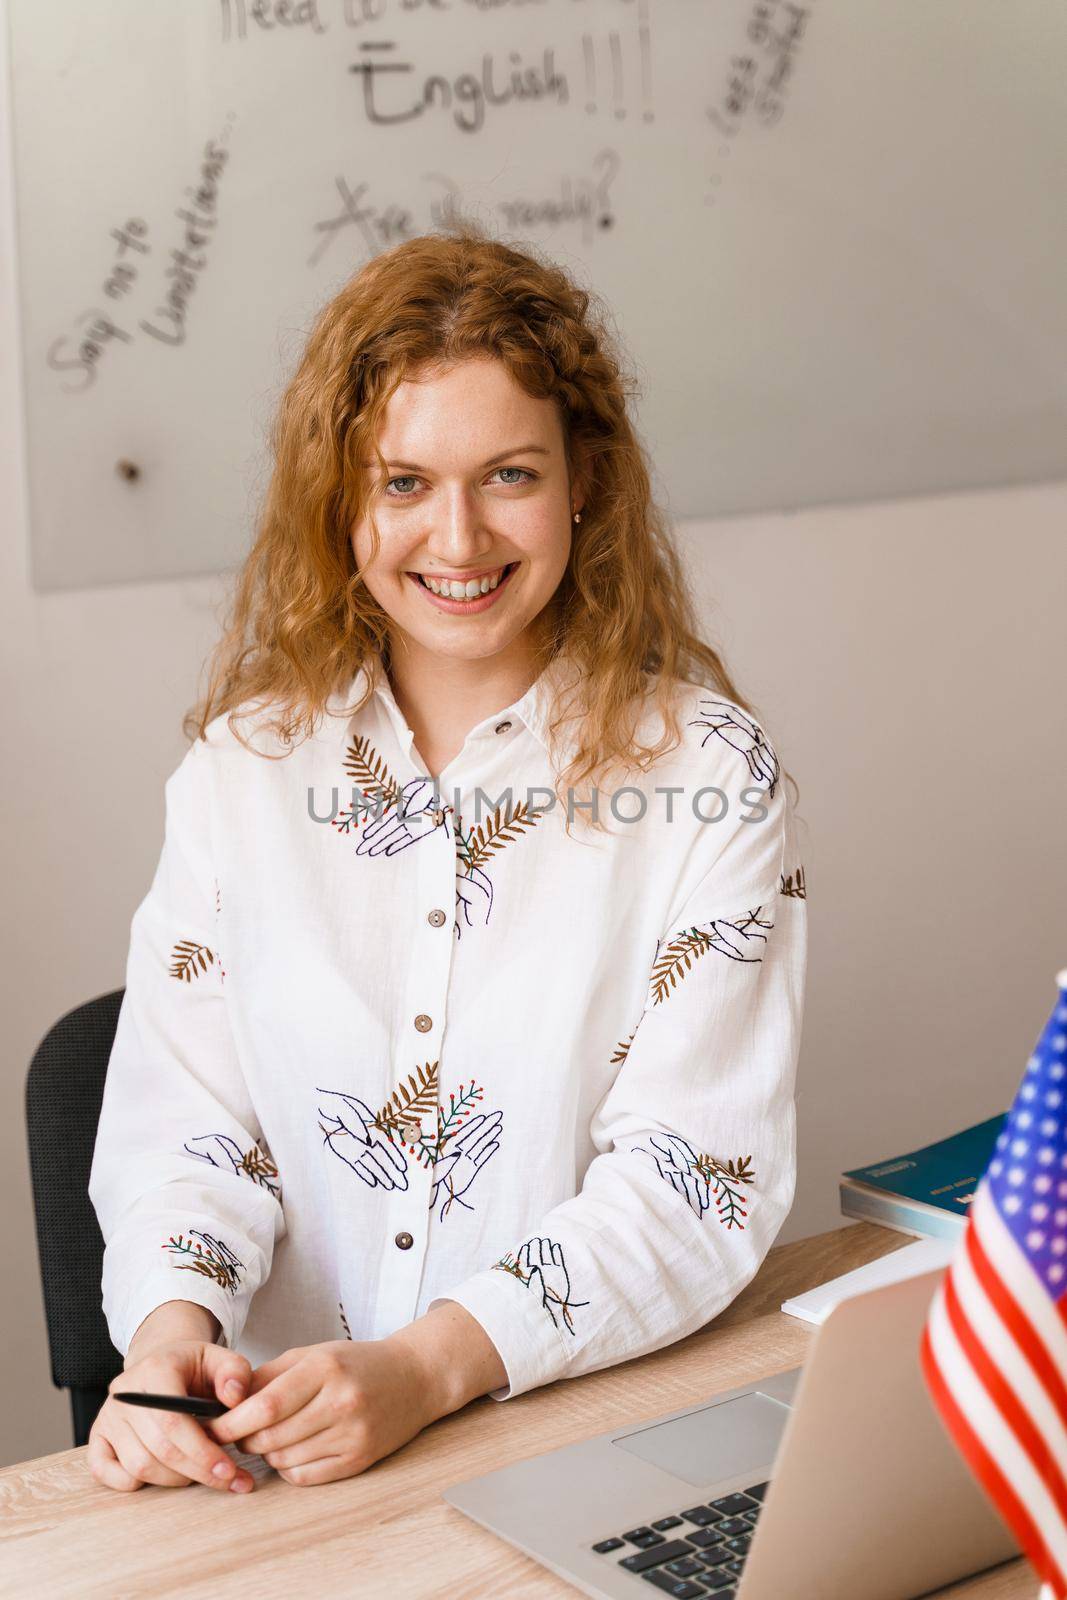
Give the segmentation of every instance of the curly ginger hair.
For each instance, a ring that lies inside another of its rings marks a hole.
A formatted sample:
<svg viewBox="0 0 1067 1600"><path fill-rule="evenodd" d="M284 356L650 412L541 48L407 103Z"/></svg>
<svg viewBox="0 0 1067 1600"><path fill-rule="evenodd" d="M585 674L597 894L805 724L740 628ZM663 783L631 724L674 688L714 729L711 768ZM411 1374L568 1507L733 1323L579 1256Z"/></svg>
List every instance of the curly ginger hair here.
<svg viewBox="0 0 1067 1600"><path fill-rule="evenodd" d="M497 359L530 397L554 399L561 421L569 474L580 461L585 502L563 580L540 618L534 656L538 672L564 648L578 667L581 696L576 754L559 776L559 795L616 767L645 772L682 738L672 702L672 681L704 683L753 715L716 650L699 638L692 598L663 513L654 503L645 452L628 415L627 402L637 391L597 301L555 264L490 237L466 219L441 232L413 238L367 262L321 310L278 408L270 438L274 463L253 546L237 575L228 618L211 659L208 691L182 721L187 738L205 737L209 722L226 713L232 733L239 706L262 699L271 714L266 723L284 746L312 732L331 695L347 690L357 670L375 650L388 665L390 619L367 589L355 560L349 531L367 513L377 554L378 533L370 503L375 488L358 464L373 455L387 477L377 441L390 397L404 379L473 359ZM635 742L632 711L651 689L662 708L667 732L654 746Z"/></svg>

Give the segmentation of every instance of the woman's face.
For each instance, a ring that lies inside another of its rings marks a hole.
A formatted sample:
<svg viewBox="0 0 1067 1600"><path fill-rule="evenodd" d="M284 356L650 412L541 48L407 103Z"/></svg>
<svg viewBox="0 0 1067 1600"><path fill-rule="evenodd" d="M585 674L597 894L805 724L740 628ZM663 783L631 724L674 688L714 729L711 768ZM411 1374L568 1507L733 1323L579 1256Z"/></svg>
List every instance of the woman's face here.
<svg viewBox="0 0 1067 1600"><path fill-rule="evenodd" d="M553 401L527 397L502 363L488 358L468 361L401 384L389 402L378 443L391 473L385 488L377 487L378 469L374 460L362 462L381 539L378 557L371 563L372 537L367 514L352 528L352 549L368 588L400 633L430 652L453 659L482 659L506 650L523 637L553 596L566 569L571 545L572 514L582 506L569 484L560 417ZM478 588L476 599L455 598L455 585ZM440 587L450 580L447 598L431 590L423 579Z"/></svg>

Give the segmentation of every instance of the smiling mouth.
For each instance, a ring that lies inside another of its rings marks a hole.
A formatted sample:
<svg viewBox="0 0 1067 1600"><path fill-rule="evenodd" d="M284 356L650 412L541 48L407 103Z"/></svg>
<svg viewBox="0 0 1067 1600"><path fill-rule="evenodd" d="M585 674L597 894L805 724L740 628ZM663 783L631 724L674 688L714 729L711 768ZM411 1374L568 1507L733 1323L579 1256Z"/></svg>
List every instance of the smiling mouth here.
<svg viewBox="0 0 1067 1600"><path fill-rule="evenodd" d="M505 583L519 563L513 562L505 565L494 573L464 582L454 579L434 580L419 572L409 572L408 576L437 597L460 603L472 603L484 598Z"/></svg>

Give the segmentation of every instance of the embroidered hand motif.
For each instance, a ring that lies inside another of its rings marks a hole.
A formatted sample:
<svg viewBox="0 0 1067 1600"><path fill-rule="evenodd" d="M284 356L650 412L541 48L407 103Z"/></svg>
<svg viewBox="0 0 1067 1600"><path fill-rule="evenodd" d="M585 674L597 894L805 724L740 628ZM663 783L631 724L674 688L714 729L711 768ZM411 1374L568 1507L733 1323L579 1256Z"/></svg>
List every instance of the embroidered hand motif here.
<svg viewBox="0 0 1067 1600"><path fill-rule="evenodd" d="M338 1112L333 1115L320 1105L317 1111L327 1121L318 1123L332 1152L348 1165L367 1186L406 1191L408 1187L406 1158L389 1137L378 1130L374 1111L361 1100L349 1094L317 1088L318 1094L328 1097Z"/></svg>
<svg viewBox="0 0 1067 1600"><path fill-rule="evenodd" d="M391 856L429 836L444 823L449 808L442 805L434 780L418 776L403 786L398 804L394 807L388 807L378 816L369 815L356 846L356 854L375 856L382 855Z"/></svg>
<svg viewBox="0 0 1067 1600"><path fill-rule="evenodd" d="M728 1228L744 1227L743 1219L747 1214L740 1187L742 1183L755 1183L750 1156L724 1163L706 1154L697 1154L684 1138L676 1134L650 1135L651 1149L642 1145L633 1145L630 1152L640 1151L651 1156L661 1177L685 1199L699 1219L715 1199L718 1219Z"/></svg>
<svg viewBox="0 0 1067 1600"><path fill-rule="evenodd" d="M718 737L743 756L754 780L768 782L768 797L773 798L779 775L779 763L776 755L759 726L738 707L713 699L701 699L702 716L692 720L686 725L707 728L708 732L701 741L702 748L710 737Z"/></svg>
<svg viewBox="0 0 1067 1600"><path fill-rule="evenodd" d="M557 1313L572 1337L575 1332L571 1315L572 1309L591 1303L571 1300L571 1284L561 1245L545 1238L536 1237L525 1241L514 1256L508 1251L493 1267L508 1272L529 1288L540 1294L542 1306L548 1311L554 1326L558 1326Z"/></svg>
<svg viewBox="0 0 1067 1600"><path fill-rule="evenodd" d="M235 1140L227 1134L193 1136L191 1143L186 1142L183 1148L190 1154L224 1170L229 1168L239 1175L245 1175L280 1199L281 1187L270 1180L278 1176L277 1166L254 1145L244 1154ZM203 1146L198 1149L192 1146Z"/></svg>
<svg viewBox="0 0 1067 1600"><path fill-rule="evenodd" d="M482 1166L498 1149L503 1113L498 1110L488 1114L480 1113L464 1126L461 1132L441 1140L442 1152L434 1162L430 1210L436 1206L439 1196L444 1195L438 1219L443 1220L456 1200L467 1209L474 1209L460 1197L470 1188Z"/></svg>

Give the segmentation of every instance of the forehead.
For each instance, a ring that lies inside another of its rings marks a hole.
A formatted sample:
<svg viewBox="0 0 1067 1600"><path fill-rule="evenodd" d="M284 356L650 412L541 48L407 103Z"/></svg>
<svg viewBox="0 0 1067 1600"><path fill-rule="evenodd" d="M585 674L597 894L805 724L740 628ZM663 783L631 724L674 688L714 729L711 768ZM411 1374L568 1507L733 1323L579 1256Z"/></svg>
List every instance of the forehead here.
<svg viewBox="0 0 1067 1600"><path fill-rule="evenodd" d="M502 362L487 358L458 363L446 368L429 368L402 381L387 404L378 442L384 454L420 449L477 454L485 449L514 447L533 441L551 447L562 443L562 431L555 401L528 396Z"/></svg>

